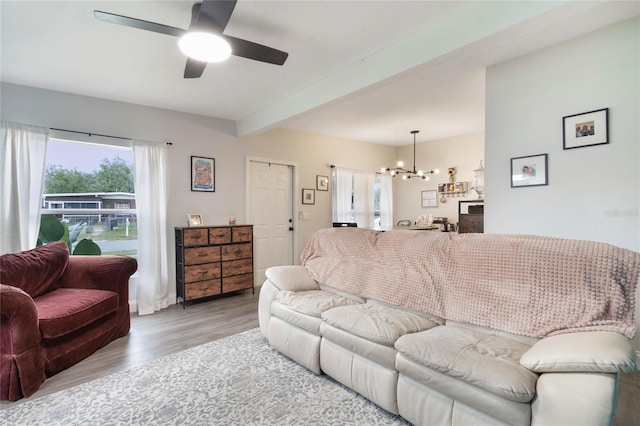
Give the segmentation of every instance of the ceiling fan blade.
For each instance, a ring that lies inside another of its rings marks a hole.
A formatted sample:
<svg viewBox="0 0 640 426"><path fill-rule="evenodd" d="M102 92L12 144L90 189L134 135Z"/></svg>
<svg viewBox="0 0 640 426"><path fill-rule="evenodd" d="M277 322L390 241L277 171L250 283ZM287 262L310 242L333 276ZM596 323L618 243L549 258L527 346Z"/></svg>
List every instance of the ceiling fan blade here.
<svg viewBox="0 0 640 426"><path fill-rule="evenodd" d="M200 78L203 73L207 63L190 58L187 58L184 75L184 79L196 78Z"/></svg>
<svg viewBox="0 0 640 426"><path fill-rule="evenodd" d="M129 17L110 13L102 11L94 10L94 15L97 19L102 21L135 28L143 30L150 31L173 36L180 37L186 33L186 31L182 29L147 21Z"/></svg>
<svg viewBox="0 0 640 426"><path fill-rule="evenodd" d="M205 28L212 29L221 34L226 27L233 11L236 5L237 0L203 0L202 4L199 7L199 12L196 25L200 28Z"/></svg>
<svg viewBox="0 0 640 426"><path fill-rule="evenodd" d="M222 36L228 41L231 46L233 55L276 65L283 65L288 57L288 53L269 47L245 40L226 35Z"/></svg>

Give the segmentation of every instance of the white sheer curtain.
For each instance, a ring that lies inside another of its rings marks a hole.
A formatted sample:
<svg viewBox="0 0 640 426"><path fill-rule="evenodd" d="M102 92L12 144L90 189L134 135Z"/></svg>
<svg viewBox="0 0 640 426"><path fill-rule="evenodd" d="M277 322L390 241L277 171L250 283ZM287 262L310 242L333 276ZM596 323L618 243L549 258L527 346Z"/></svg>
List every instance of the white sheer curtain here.
<svg viewBox="0 0 640 426"><path fill-rule="evenodd" d="M49 131L45 128L30 126L16 123L2 122L0 138L0 162L2 169L0 176L0 187L1 191L0 204L0 253L10 253L34 248L36 244L39 230L46 152Z"/></svg>
<svg viewBox="0 0 640 426"><path fill-rule="evenodd" d="M137 303L139 315L151 314L168 306L169 282L169 264L166 214L167 210L168 186L168 172L167 149L165 144L134 140L133 144L136 200L137 208L138 234L138 254Z"/></svg>
<svg viewBox="0 0 640 426"><path fill-rule="evenodd" d="M353 171L337 167L335 168L336 178L335 202L333 206L333 222L349 222L353 220L352 214L353 208L352 204L353 188Z"/></svg>
<svg viewBox="0 0 640 426"><path fill-rule="evenodd" d="M393 184L392 186L393 178L389 175L382 174L379 175L380 189L380 227L383 229L391 229L394 224L393 215Z"/></svg>
<svg viewBox="0 0 640 426"><path fill-rule="evenodd" d="M353 197L355 220L359 227L370 228L374 228L374 216L375 210L374 203L375 187L374 189L375 179L375 172L358 171L354 171L353 176Z"/></svg>

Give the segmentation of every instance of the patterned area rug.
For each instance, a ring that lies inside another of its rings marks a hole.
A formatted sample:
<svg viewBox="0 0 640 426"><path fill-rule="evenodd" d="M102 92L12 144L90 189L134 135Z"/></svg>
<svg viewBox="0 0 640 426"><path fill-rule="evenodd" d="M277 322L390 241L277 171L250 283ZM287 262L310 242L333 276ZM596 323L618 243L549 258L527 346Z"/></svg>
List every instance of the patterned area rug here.
<svg viewBox="0 0 640 426"><path fill-rule="evenodd" d="M137 367L29 401L13 407L4 407L0 412L0 424L17 425L271 425L407 425L404 420L389 413L326 376L318 376L272 349L257 328L165 357Z"/></svg>

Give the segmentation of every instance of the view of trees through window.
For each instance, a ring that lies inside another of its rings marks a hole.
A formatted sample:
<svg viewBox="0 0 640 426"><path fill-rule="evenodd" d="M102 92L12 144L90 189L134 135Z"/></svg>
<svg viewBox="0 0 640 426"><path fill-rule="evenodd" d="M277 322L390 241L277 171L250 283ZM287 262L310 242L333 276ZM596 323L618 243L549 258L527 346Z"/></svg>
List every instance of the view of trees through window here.
<svg viewBox="0 0 640 426"><path fill-rule="evenodd" d="M69 238L73 247L83 239L90 239L99 246L102 254L124 254L137 257L137 226L134 184L133 153L131 148L54 139L50 139L47 148L47 154L42 205L42 215L53 214L61 221L67 223L69 230Z"/></svg>

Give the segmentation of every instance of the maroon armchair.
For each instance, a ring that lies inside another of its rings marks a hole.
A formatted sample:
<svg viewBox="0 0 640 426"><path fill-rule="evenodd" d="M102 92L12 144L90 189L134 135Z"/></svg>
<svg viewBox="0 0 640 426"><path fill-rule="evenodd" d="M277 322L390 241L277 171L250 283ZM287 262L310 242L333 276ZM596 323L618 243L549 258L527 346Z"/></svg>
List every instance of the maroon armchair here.
<svg viewBox="0 0 640 426"><path fill-rule="evenodd" d="M28 251L0 256L0 399L13 401L32 395L46 378L77 363L111 341L128 333L130 326L128 295L128 279L137 269L137 260L126 256L70 256L65 242L56 242Z"/></svg>

